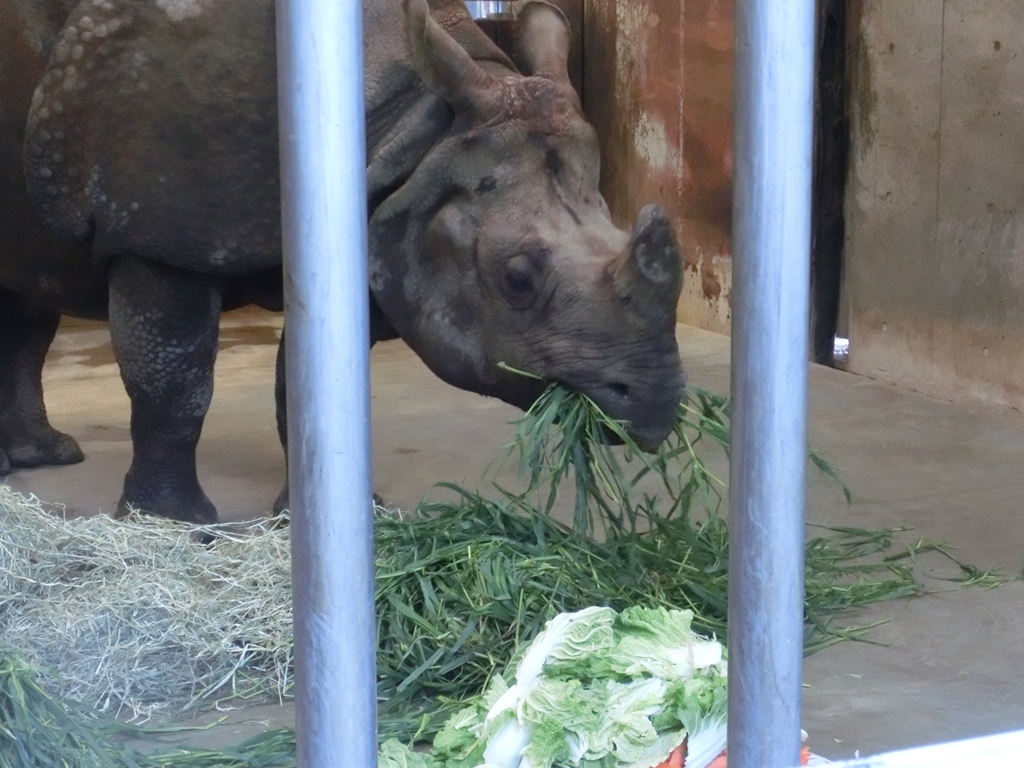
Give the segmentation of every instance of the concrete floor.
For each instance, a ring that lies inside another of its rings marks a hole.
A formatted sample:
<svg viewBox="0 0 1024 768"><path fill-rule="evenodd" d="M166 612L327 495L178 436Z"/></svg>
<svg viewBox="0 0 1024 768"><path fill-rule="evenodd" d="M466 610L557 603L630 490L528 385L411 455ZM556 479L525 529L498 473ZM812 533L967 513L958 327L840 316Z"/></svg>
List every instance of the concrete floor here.
<svg viewBox="0 0 1024 768"><path fill-rule="evenodd" d="M1024 554L1024 415L1010 410L940 402L835 370L814 367L811 372L811 442L835 462L855 495L849 509L831 485L820 480L810 481L810 520L871 528L910 525L916 535L954 543L959 557L982 567L999 566L1019 574ZM804 722L815 752L834 759L1024 727L1024 584L1018 581L994 590L963 590L936 579L928 584L937 595L875 607L863 613L862 622L888 621L870 633L876 644L843 643L806 659ZM391 341L373 351L374 488L390 502L409 508L442 479L474 486L512 434L508 425L519 413L507 406L452 389L435 378L403 344ZM284 468L273 419L272 380L279 317L246 310L225 317L214 400L200 447L200 477L224 519L241 519L267 510L278 492ZM64 328L52 350L44 384L52 423L79 438L88 460L74 467L16 472L7 480L12 487L81 514L113 510L129 460L128 403L112 361L105 327L79 324ZM679 335L691 383L713 391L728 392L729 342L723 337L680 325ZM292 708L260 707L236 712L227 726L198 738L205 741L233 741L269 724L293 721Z"/></svg>

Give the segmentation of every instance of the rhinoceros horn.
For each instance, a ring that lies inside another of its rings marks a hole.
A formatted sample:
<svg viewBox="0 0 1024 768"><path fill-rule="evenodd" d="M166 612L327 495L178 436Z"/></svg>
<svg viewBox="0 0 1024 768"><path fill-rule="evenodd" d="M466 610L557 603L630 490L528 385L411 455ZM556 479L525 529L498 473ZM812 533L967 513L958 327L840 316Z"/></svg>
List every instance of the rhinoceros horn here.
<svg viewBox="0 0 1024 768"><path fill-rule="evenodd" d="M615 271L614 281L617 294L643 310L657 313L664 311L666 303L673 309L681 288L682 270L681 259L672 226L662 209L656 205L648 205L643 208L631 235L629 245Z"/></svg>
<svg viewBox="0 0 1024 768"><path fill-rule="evenodd" d="M428 88L459 112L481 120L500 110L501 96L499 84L477 64L460 44L439 26L430 15L427 0L404 0L406 34L414 67Z"/></svg>
<svg viewBox="0 0 1024 768"><path fill-rule="evenodd" d="M571 48L571 27L564 13L551 3L536 1L523 4L518 14L517 57L521 66L527 74L544 77L571 88L568 70L568 60Z"/></svg>

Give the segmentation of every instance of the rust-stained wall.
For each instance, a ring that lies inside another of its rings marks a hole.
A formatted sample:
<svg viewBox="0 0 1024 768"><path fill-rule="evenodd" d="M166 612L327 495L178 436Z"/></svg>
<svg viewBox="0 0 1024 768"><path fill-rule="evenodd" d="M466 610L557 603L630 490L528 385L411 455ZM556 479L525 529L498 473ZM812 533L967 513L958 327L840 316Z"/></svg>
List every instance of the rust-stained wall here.
<svg viewBox="0 0 1024 768"><path fill-rule="evenodd" d="M853 134L846 208L846 251L851 370L944 397L978 398L1024 408L1024 4L1017 0L919 0L913 3L864 1L858 24L851 89Z"/></svg>
<svg viewBox="0 0 1024 768"><path fill-rule="evenodd" d="M618 224L628 226L644 204L661 203L675 222L686 265L683 295L679 307L679 321L728 334L731 320L731 222L733 30L733 0L584 0L584 108L601 137L603 162L602 188Z"/></svg>

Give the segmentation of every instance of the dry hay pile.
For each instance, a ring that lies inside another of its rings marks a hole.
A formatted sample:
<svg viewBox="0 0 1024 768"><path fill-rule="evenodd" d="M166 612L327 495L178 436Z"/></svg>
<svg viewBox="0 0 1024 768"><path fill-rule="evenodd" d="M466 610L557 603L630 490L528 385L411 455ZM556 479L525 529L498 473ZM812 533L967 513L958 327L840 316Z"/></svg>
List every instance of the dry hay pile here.
<svg viewBox="0 0 1024 768"><path fill-rule="evenodd" d="M218 537L214 548L197 545L184 525L149 517L120 521L103 515L66 520L0 484L0 641L20 652L26 660L53 673L44 682L49 693L124 716L149 716L161 709L185 709L200 702L240 695L283 694L290 682L292 647L288 532L263 523L206 529Z"/></svg>

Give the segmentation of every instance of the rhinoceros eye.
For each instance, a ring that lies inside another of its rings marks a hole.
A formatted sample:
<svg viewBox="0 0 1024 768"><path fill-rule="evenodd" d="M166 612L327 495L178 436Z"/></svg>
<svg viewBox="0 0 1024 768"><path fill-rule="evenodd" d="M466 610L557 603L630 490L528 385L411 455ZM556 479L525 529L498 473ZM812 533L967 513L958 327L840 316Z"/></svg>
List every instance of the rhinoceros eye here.
<svg viewBox="0 0 1024 768"><path fill-rule="evenodd" d="M525 252L514 256L505 263L502 278L504 291L510 302L518 309L525 309L531 304L536 294L537 285L546 260L543 254Z"/></svg>
<svg viewBox="0 0 1024 768"><path fill-rule="evenodd" d="M534 287L532 275L519 269L509 266L505 272L505 284L508 290L513 294L522 295L532 293Z"/></svg>

